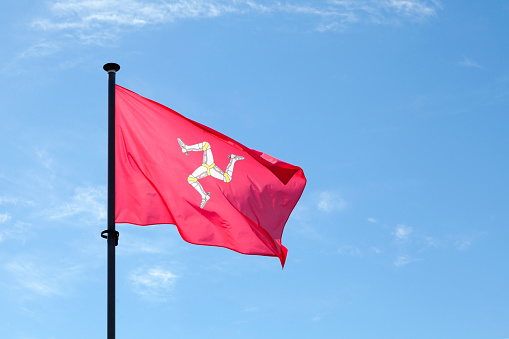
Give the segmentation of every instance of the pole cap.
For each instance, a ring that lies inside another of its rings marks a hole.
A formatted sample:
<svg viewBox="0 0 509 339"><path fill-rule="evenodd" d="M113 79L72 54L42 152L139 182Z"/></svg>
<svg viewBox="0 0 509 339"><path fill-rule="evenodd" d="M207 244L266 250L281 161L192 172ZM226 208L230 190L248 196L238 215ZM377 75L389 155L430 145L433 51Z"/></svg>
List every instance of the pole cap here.
<svg viewBox="0 0 509 339"><path fill-rule="evenodd" d="M120 66L118 64L114 63L108 63L104 65L103 68L106 72L117 72L120 68Z"/></svg>

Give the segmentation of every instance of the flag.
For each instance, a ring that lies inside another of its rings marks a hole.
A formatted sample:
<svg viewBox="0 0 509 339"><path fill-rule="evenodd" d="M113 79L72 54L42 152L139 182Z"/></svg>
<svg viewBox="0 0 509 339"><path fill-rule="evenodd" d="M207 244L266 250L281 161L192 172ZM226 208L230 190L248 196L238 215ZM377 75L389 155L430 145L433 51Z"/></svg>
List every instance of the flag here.
<svg viewBox="0 0 509 339"><path fill-rule="evenodd" d="M287 251L281 241L284 226L302 193L306 182L302 169L279 160L261 152L251 149L212 129L189 119L170 109L120 86L116 85L115 126L115 222L139 225L174 224L185 241L195 244L224 247L245 254L278 257L284 267Z"/></svg>

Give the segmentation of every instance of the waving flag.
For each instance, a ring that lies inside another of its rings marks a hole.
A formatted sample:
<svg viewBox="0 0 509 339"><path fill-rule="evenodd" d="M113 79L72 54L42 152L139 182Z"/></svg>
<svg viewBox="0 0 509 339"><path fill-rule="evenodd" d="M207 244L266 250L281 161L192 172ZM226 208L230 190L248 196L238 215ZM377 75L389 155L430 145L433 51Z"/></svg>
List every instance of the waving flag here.
<svg viewBox="0 0 509 339"><path fill-rule="evenodd" d="M164 106L117 85L116 89L115 128L115 222L141 225L174 224L185 241L195 244L225 247L244 254L271 256L278 257L284 267L287 250L281 243L284 226L303 191L306 181L302 169L279 160L261 152L251 149L212 129L189 119Z"/></svg>

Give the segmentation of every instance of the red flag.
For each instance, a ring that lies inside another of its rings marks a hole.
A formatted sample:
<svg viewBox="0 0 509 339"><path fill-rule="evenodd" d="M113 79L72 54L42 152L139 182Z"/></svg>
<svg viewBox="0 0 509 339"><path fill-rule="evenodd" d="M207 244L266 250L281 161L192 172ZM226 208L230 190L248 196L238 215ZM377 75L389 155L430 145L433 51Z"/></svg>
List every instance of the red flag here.
<svg viewBox="0 0 509 339"><path fill-rule="evenodd" d="M272 256L279 257L284 267L287 250L281 243L283 228L302 193L306 182L302 169L281 161L261 152L255 151L212 129L189 119L164 106L117 85L116 90L115 164L116 188L115 222L141 225L174 224L185 241L195 244L225 247L244 254Z"/></svg>

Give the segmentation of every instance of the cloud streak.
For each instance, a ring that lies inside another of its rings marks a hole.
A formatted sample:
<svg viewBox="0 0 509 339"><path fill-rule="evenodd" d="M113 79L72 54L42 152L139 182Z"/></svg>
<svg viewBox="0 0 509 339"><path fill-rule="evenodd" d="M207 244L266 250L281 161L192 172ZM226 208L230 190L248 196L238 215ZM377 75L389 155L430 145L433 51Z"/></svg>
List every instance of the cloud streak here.
<svg viewBox="0 0 509 339"><path fill-rule="evenodd" d="M7 223L9 221L13 218L8 214L0 214L0 243L9 239L17 239L18 241L25 242L27 238L31 235L29 228L29 224L18 221L11 222Z"/></svg>
<svg viewBox="0 0 509 339"><path fill-rule="evenodd" d="M11 219L11 216L8 214L4 214L0 213L0 224L4 223Z"/></svg>
<svg viewBox="0 0 509 339"><path fill-rule="evenodd" d="M420 259L415 259L410 257L406 255L399 255L394 262L394 265L397 267L401 267L406 265L412 262L418 261Z"/></svg>
<svg viewBox="0 0 509 339"><path fill-rule="evenodd" d="M399 241L404 242L408 240L413 231L412 227L407 226L403 224L398 224L394 233L395 236L397 241Z"/></svg>
<svg viewBox="0 0 509 339"><path fill-rule="evenodd" d="M29 205L33 203L32 201L19 198L15 198L6 196L0 196L0 205L5 204L10 204L15 205L20 204Z"/></svg>
<svg viewBox="0 0 509 339"><path fill-rule="evenodd" d="M12 287L18 289L22 289L36 295L45 296L64 295L68 293L68 283L72 280L77 280L81 273L81 266L53 267L46 266L31 260L21 259L17 259L10 262L4 266L4 270L8 272L15 279L16 283Z"/></svg>
<svg viewBox="0 0 509 339"><path fill-rule="evenodd" d="M92 217L95 223L100 224L105 222L106 216L106 191L104 187L78 187L75 191L75 195L70 200L70 201L54 209L49 211L49 219L58 219L81 214L86 214Z"/></svg>
<svg viewBox="0 0 509 339"><path fill-rule="evenodd" d="M330 213L336 211L344 211L347 205L344 199L339 196L339 194L325 191L326 192L322 192L318 195L317 206L318 210L323 212Z"/></svg>
<svg viewBox="0 0 509 339"><path fill-rule="evenodd" d="M48 4L48 16L33 21L32 26L37 29L49 32L61 31L70 32L83 42L99 43L103 40L117 35L124 29L138 29L148 25L162 25L181 20L215 18L231 15L279 15L283 18L294 16L306 16L315 20L315 30L320 31L334 30L346 25L357 22L388 23L403 20L422 20L436 15L440 5L436 0L336 0L279 2L256 0L175 0L171 1L135 0L73 0L71 1L53 1ZM45 42L24 53L28 56L46 54L57 47Z"/></svg>
<svg viewBox="0 0 509 339"><path fill-rule="evenodd" d="M150 301L165 302L169 299L176 283L178 277L166 269L159 267L154 267L150 268L141 268L131 273L130 280L134 288L135 293L140 295Z"/></svg>
<svg viewBox="0 0 509 339"><path fill-rule="evenodd" d="M240 11L240 7L229 5L229 1L218 2L193 0L195 1L165 1L161 2L134 0L77 0L73 1L56 1L49 6L53 19L40 19L33 22L33 26L47 30L77 30L96 29L104 26L125 27L133 26L137 27L172 22L179 19L202 18L216 17L227 13Z"/></svg>
<svg viewBox="0 0 509 339"><path fill-rule="evenodd" d="M474 68L483 69L484 67L469 58L465 57L458 63L461 66L469 68Z"/></svg>

